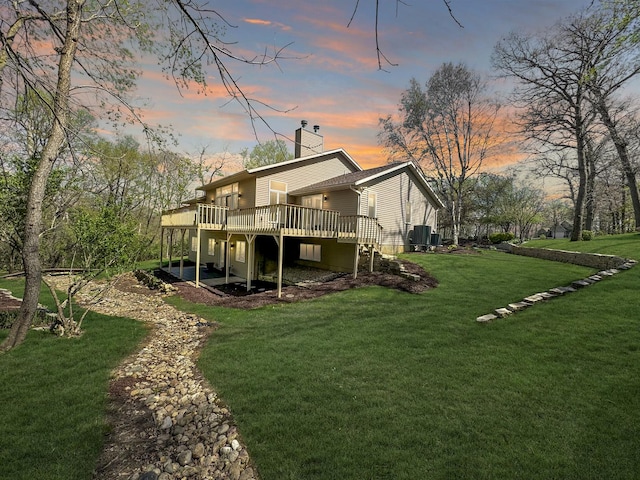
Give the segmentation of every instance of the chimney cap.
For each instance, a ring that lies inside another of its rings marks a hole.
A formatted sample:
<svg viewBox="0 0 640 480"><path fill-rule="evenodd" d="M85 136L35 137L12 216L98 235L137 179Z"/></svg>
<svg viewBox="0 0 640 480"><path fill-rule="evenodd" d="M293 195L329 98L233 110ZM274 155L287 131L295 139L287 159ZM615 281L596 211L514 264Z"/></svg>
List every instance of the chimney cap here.
<svg viewBox="0 0 640 480"><path fill-rule="evenodd" d="M306 127L308 123L307 120L303 120L305 119L301 120L301 125L304 129Z"/></svg>
<svg viewBox="0 0 640 480"><path fill-rule="evenodd" d="M313 128L314 132L317 132L320 128L320 126L318 125L314 125Z"/></svg>

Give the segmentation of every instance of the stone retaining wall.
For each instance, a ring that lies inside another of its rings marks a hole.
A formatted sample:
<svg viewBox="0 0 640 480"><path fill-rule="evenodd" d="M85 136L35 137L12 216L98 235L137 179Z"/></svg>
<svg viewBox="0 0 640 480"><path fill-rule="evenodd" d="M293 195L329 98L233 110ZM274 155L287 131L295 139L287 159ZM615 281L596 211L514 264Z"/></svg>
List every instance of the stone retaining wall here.
<svg viewBox="0 0 640 480"><path fill-rule="evenodd" d="M522 247L510 244L509 245L508 251L513 254L573 264L580 265L600 270L605 270L615 268L624 263L627 260L619 256L556 250L541 248L536 248Z"/></svg>

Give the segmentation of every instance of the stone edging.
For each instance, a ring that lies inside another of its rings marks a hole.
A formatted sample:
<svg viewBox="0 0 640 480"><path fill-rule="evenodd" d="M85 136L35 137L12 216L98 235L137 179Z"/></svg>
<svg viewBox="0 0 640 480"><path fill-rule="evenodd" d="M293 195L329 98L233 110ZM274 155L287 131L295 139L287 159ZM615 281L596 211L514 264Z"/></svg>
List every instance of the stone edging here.
<svg viewBox="0 0 640 480"><path fill-rule="evenodd" d="M637 261L616 256L563 251L559 250L519 247L510 244L506 251L514 254L580 265L595 268L605 268L596 274L573 282L568 286L562 286L528 296L519 302L511 303L504 307L495 309L493 313L486 314L475 318L478 323L486 324L499 318L504 318L538 303L547 300L573 292L615 275L621 271L628 270L635 265Z"/></svg>

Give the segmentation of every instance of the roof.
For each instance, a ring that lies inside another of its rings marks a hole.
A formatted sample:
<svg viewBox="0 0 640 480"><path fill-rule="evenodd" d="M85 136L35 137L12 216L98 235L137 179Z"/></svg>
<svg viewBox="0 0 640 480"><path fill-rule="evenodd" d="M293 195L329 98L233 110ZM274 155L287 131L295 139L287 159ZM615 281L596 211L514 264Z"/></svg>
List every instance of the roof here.
<svg viewBox="0 0 640 480"><path fill-rule="evenodd" d="M417 169L414 163L410 162L398 162L382 166L356 172L345 174L289 192L292 195L297 196L351 188L355 188L376 180L380 177L387 175L392 174L404 169L408 169L414 173L418 181L433 199L438 207L444 208L444 205L427 181L421 171Z"/></svg>
<svg viewBox="0 0 640 480"><path fill-rule="evenodd" d="M362 168L344 149L340 148L334 150L326 151L316 154L310 155L268 165L245 170L223 177L203 186L197 187L197 190L208 191L220 186L250 178L263 173L267 173L271 170L297 164L306 161L332 156L341 156L357 170L362 172Z"/></svg>

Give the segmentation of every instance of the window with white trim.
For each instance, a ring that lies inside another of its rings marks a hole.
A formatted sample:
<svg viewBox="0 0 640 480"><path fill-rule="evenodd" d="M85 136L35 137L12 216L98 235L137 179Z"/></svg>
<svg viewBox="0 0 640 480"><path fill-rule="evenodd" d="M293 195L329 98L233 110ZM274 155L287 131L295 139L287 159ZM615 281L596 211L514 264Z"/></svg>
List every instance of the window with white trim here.
<svg viewBox="0 0 640 480"><path fill-rule="evenodd" d="M287 204L287 183L273 180L270 180L269 187L269 192L270 204Z"/></svg>
<svg viewBox="0 0 640 480"><path fill-rule="evenodd" d="M321 245L313 244L308 244L300 243L300 260L307 260L311 261L320 262L321 260Z"/></svg>
<svg viewBox="0 0 640 480"><path fill-rule="evenodd" d="M193 236L192 238L191 236L191 251L196 252L198 249L198 240L197 236Z"/></svg>
<svg viewBox="0 0 640 480"><path fill-rule="evenodd" d="M230 210L238 208L238 198L239 186L237 182L232 184L220 187L216 189L215 198L215 205L219 206L228 207Z"/></svg>
<svg viewBox="0 0 640 480"><path fill-rule="evenodd" d="M410 201L407 201L405 207L405 223L407 224L411 224L412 222L412 205Z"/></svg>
<svg viewBox="0 0 640 480"><path fill-rule="evenodd" d="M207 247L207 251L208 255L212 256L215 255L215 248L216 242L214 238L209 238L208 241Z"/></svg>
<svg viewBox="0 0 640 480"><path fill-rule="evenodd" d="M235 260L238 262L245 263L246 253L246 242L242 241L238 241L235 245Z"/></svg>
<svg viewBox="0 0 640 480"><path fill-rule="evenodd" d="M376 218L377 216L377 195L375 192L369 191L368 194L368 216L372 218Z"/></svg>
<svg viewBox="0 0 640 480"><path fill-rule="evenodd" d="M323 209L323 196L324 195L320 194L315 195L303 196L301 200L302 207L306 207L318 209Z"/></svg>

